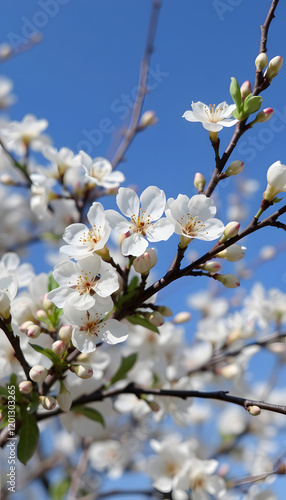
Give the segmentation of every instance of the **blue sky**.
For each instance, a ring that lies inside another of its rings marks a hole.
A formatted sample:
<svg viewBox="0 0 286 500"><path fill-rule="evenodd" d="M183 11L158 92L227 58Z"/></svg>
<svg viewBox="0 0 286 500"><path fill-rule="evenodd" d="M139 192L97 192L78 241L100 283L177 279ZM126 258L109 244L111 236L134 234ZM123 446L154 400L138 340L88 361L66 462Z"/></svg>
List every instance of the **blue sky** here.
<svg viewBox="0 0 286 500"><path fill-rule="evenodd" d="M57 148L66 146L75 151L85 149L92 157L103 156L111 157L118 144L118 131L128 123L129 111L136 91L140 63L144 49L152 1L126 0L42 0L25 2L15 0L1 4L0 42L10 42L15 47L36 29L43 33L43 41L31 50L4 63L0 72L12 79L18 100L9 113L12 119L19 120L28 112L49 120L48 132ZM194 100L217 104L225 100L230 104L229 86L231 76L235 76L240 84L247 79L254 83L255 71L254 61L258 52L260 37L260 26L264 20L271 1L224 0L216 1L163 0L149 78L150 92L146 97L144 109L154 109L159 119L158 124L137 136L126 156L127 161L119 167L126 175L125 185L137 185L140 192L150 185L156 185L165 191L167 197L176 197L180 193L190 196L196 193L193 183L194 172L201 171L208 180L214 165L213 152L206 132L200 124L192 124L181 118ZM284 67L263 95L263 107L274 107L276 121L259 124L243 137L232 157L245 162L245 177L258 179L260 187L253 199L246 202L251 209L249 221L257 211L266 183L266 171L275 160L286 162L285 142L286 120L286 73ZM276 260L259 267L254 273L254 280L259 280L271 287L278 287L285 291L286 277L285 253L281 252ZM279 54L285 56L285 30L286 2L279 2L277 16L270 28L267 52L269 59ZM205 286L206 282L183 280L162 293L165 305L174 305L174 313L186 308L185 296ZM273 228L257 233L243 242L247 248L247 261L252 263L263 244L282 245L286 234ZM159 272L163 273L169 265L176 250L177 241L174 236L171 243L159 247ZM225 210L227 195L235 190L236 183L234 179L218 189L219 218L228 223ZM222 151L227 146L233 131L225 129L220 134ZM33 253L33 262L38 272L43 268L37 246ZM210 247L195 244L193 248L204 252ZM104 199L105 208L113 207L113 201ZM241 283L248 289L254 281ZM177 296L174 301L171 291Z"/></svg>

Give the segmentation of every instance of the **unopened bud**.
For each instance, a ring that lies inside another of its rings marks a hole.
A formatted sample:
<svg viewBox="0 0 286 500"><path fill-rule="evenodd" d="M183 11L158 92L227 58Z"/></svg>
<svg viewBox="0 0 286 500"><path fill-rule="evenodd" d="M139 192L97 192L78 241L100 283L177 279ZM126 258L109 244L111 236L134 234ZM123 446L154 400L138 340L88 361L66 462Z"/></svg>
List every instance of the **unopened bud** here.
<svg viewBox="0 0 286 500"><path fill-rule="evenodd" d="M92 368L88 366L78 365L74 365L69 369L73 372L80 378L85 379L91 378L93 376L93 372Z"/></svg>
<svg viewBox="0 0 286 500"><path fill-rule="evenodd" d="M61 355L65 352L66 348L66 347L65 343L61 340L57 340L59 341L55 341L52 345L52 351L56 354L60 356Z"/></svg>
<svg viewBox="0 0 286 500"><path fill-rule="evenodd" d="M3 60L7 59L11 56L12 52L12 46L10 44L6 43L2 43L0 46L0 58Z"/></svg>
<svg viewBox="0 0 286 500"><path fill-rule="evenodd" d="M277 56L272 59L271 59L264 75L264 76L269 83L270 83L275 76L277 76L278 73L282 66L283 62L283 58L281 56Z"/></svg>
<svg viewBox="0 0 286 500"><path fill-rule="evenodd" d="M235 377L239 374L239 368L236 363L231 363L233 364L226 365L222 367L217 368L217 373L228 379L231 379Z"/></svg>
<svg viewBox="0 0 286 500"><path fill-rule="evenodd" d="M164 306L158 306L156 309L157 311L165 317L169 317L173 315L173 314L172 310L168 307Z"/></svg>
<svg viewBox="0 0 286 500"><path fill-rule="evenodd" d="M241 86L240 89L242 101L252 92L252 87L250 82L249 81L245 81Z"/></svg>
<svg viewBox="0 0 286 500"><path fill-rule="evenodd" d="M147 127L156 124L158 121L158 119L154 111L150 110L148 110L142 114L138 127L138 130L142 130Z"/></svg>
<svg viewBox="0 0 286 500"><path fill-rule="evenodd" d="M10 316L10 300L6 292L2 290L0 290L0 315L3 319L7 319L8 320Z"/></svg>
<svg viewBox="0 0 286 500"><path fill-rule="evenodd" d="M21 332L26 333L28 328L29 327L35 324L34 323L33 321L25 321L25 322L21 324L19 328Z"/></svg>
<svg viewBox="0 0 286 500"><path fill-rule="evenodd" d="M51 411L49 410L53 410L57 405L57 402L55 398L51 396L40 396L40 402L45 409Z"/></svg>
<svg viewBox="0 0 286 500"><path fill-rule="evenodd" d="M215 261L210 261L208 262L202 266L202 269L206 271L211 273L215 273L221 270L221 264Z"/></svg>
<svg viewBox="0 0 286 500"><path fill-rule="evenodd" d="M262 71L262 69L264 69L268 63L268 58L265 52L261 52L256 58L255 60L255 64L257 71Z"/></svg>
<svg viewBox="0 0 286 500"><path fill-rule="evenodd" d="M227 177L239 174L243 169L244 167L244 162L237 160L233 162L232 162L224 173Z"/></svg>
<svg viewBox="0 0 286 500"><path fill-rule="evenodd" d="M60 383L60 391L57 397L57 400L58 404L62 410L66 412L69 411L72 403L72 397L70 391L69 392L62 381Z"/></svg>
<svg viewBox="0 0 286 500"><path fill-rule="evenodd" d="M41 333L41 329L39 325L33 324L29 326L28 327L26 330L26 335L30 338L34 339L39 337Z"/></svg>
<svg viewBox="0 0 286 500"><path fill-rule="evenodd" d="M47 315L45 311L42 309L38 309L40 310L37 310L35 315L39 320L43 320L47 319Z"/></svg>
<svg viewBox="0 0 286 500"><path fill-rule="evenodd" d="M274 110L271 108L265 108L265 109L259 112L254 120L250 123L251 126L256 123L262 123L268 121L273 116Z"/></svg>
<svg viewBox="0 0 286 500"><path fill-rule="evenodd" d="M33 385L31 381L26 380L21 382L20 381L18 388L19 386L19 391L23 394L27 394L31 393L33 389Z"/></svg>
<svg viewBox="0 0 286 500"><path fill-rule="evenodd" d="M251 406L250 405L247 409L249 413L250 414L254 416L257 416L261 414L261 410L260 407L259 407L255 405Z"/></svg>
<svg viewBox="0 0 286 500"><path fill-rule="evenodd" d="M191 317L191 313L186 311L182 311L175 315L173 322L175 324L182 324L187 322L190 321Z"/></svg>
<svg viewBox="0 0 286 500"><path fill-rule="evenodd" d="M148 321L153 325L157 327L163 325L165 321L163 316L160 312L156 311L154 311L154 312L146 314L145 316Z"/></svg>
<svg viewBox="0 0 286 500"><path fill-rule="evenodd" d="M205 186L206 182L205 178L201 173L197 172L194 177L194 185L198 192L202 192Z"/></svg>
<svg viewBox="0 0 286 500"><path fill-rule="evenodd" d="M61 327L59 331L59 336L62 341L66 345L68 345L71 339L72 335L72 331L73 329L71 325L65 325Z"/></svg>
<svg viewBox="0 0 286 500"><path fill-rule="evenodd" d="M0 182L5 185L10 186L16 185L15 184L15 180L8 174L2 174L0 177Z"/></svg>
<svg viewBox="0 0 286 500"><path fill-rule="evenodd" d="M240 283L237 277L231 274L222 275L218 274L217 274L213 276L214 279L221 282L225 287L230 288L235 288L240 286Z"/></svg>
<svg viewBox="0 0 286 500"><path fill-rule="evenodd" d="M47 298L47 294L45 294L43 298L43 306L45 310L49 310L53 308L54 307L54 303L50 300Z"/></svg>
<svg viewBox="0 0 286 500"><path fill-rule="evenodd" d="M40 365L34 365L31 369L29 373L30 378L35 382L40 382L44 380L47 376L48 375L48 371L44 366Z"/></svg>
<svg viewBox="0 0 286 500"><path fill-rule="evenodd" d="M219 243L222 243L233 237L237 236L238 233L240 228L240 223L235 221L232 221L226 225L224 230L223 235L219 241Z"/></svg>
<svg viewBox="0 0 286 500"><path fill-rule="evenodd" d="M234 244L229 247L216 254L216 257L222 258L231 262L236 262L244 258L245 254L244 251L246 247L235 244Z"/></svg>
<svg viewBox="0 0 286 500"><path fill-rule="evenodd" d="M143 255L140 256L135 258L133 262L133 266L136 272L137 272L143 275L148 275L151 268L152 268L156 265L157 261L157 256L155 251L153 248L149 248L151 249L146 250Z"/></svg>

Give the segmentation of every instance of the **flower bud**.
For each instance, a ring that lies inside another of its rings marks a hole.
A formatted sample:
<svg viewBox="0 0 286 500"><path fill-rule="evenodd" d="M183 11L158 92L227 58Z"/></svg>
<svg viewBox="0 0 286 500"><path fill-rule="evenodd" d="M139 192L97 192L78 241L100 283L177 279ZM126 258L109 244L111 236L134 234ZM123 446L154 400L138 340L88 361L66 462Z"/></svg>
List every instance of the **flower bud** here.
<svg viewBox="0 0 286 500"><path fill-rule="evenodd" d="M244 162L237 160L233 162L232 162L224 173L227 177L239 174L243 169L244 167Z"/></svg>
<svg viewBox="0 0 286 500"><path fill-rule="evenodd" d="M38 309L40 310L37 310L35 315L37 319L42 320L43 320L47 319L47 315L45 311L42 309Z"/></svg>
<svg viewBox="0 0 286 500"><path fill-rule="evenodd" d="M270 83L275 76L277 76L278 73L282 66L283 62L283 58L281 56L277 56L270 60L270 61L267 68L265 74L264 72L264 76L269 83Z"/></svg>
<svg viewBox="0 0 286 500"><path fill-rule="evenodd" d="M261 414L261 410L260 407L259 407L255 405L251 406L250 405L247 409L249 413L250 414L254 416L257 416Z"/></svg>
<svg viewBox="0 0 286 500"><path fill-rule="evenodd" d="M59 341L55 341L52 345L52 351L56 354L60 356L61 355L65 352L66 348L66 347L65 343L61 340L57 340Z"/></svg>
<svg viewBox="0 0 286 500"><path fill-rule="evenodd" d="M148 321L153 325L157 327L163 325L165 321L163 316L160 312L156 311L155 311L151 313L147 313L145 316Z"/></svg>
<svg viewBox="0 0 286 500"><path fill-rule="evenodd" d="M10 44L6 43L2 43L0 46L0 58L3 60L7 59L11 56L13 52L12 47Z"/></svg>
<svg viewBox="0 0 286 500"><path fill-rule="evenodd" d="M168 307L164 306L158 306L156 309L157 311L165 317L169 317L173 315L173 314L172 310Z"/></svg>
<svg viewBox="0 0 286 500"><path fill-rule="evenodd" d="M259 112L256 117L251 123L251 126L256 123L262 123L268 121L272 117L274 112L273 108L265 108L265 109Z"/></svg>
<svg viewBox="0 0 286 500"><path fill-rule="evenodd" d="M31 393L33 389L33 385L31 381L26 380L21 382L20 381L18 388L19 386L19 391L23 394L27 394Z"/></svg>
<svg viewBox="0 0 286 500"><path fill-rule="evenodd" d="M268 58L265 52L261 52L256 58L255 60L255 64L257 71L262 71L262 69L264 69L268 63Z"/></svg>
<svg viewBox="0 0 286 500"><path fill-rule="evenodd" d="M31 369L29 373L30 378L35 382L41 382L47 377L48 373L48 371L44 366L40 365L34 365Z"/></svg>
<svg viewBox="0 0 286 500"><path fill-rule="evenodd" d="M245 81L241 86L240 89L242 101L252 92L252 87L250 82L249 81Z"/></svg>
<svg viewBox="0 0 286 500"><path fill-rule="evenodd" d="M226 365L217 369L217 373L228 379L232 379L238 375L239 373L239 368L236 363L231 363L233 364Z"/></svg>
<svg viewBox="0 0 286 500"><path fill-rule="evenodd" d="M277 252L275 246L268 245L261 248L260 251L259 256L261 260L266 261L271 259L275 256Z"/></svg>
<svg viewBox="0 0 286 500"><path fill-rule="evenodd" d="M222 243L233 237L237 236L238 233L240 228L240 223L235 221L232 221L226 225L224 230L223 235L219 241L219 243Z"/></svg>
<svg viewBox="0 0 286 500"><path fill-rule="evenodd" d="M70 369L73 372L80 378L83 379L87 379L92 377L93 376L93 372L92 368L88 366L78 365L72 365Z"/></svg>
<svg viewBox="0 0 286 500"><path fill-rule="evenodd" d="M158 121L158 119L154 111L150 110L146 111L142 114L138 127L139 130L142 130L147 127L156 124Z"/></svg>
<svg viewBox="0 0 286 500"><path fill-rule="evenodd" d="M237 244L234 244L229 247L216 254L216 257L223 258L231 262L236 262L244 258L245 254L244 251L246 248Z"/></svg>
<svg viewBox="0 0 286 500"><path fill-rule="evenodd" d="M210 261L208 262L202 266L202 269L208 272L213 273L217 273L221 268L221 264L215 261Z"/></svg>
<svg viewBox="0 0 286 500"><path fill-rule="evenodd" d="M143 255L140 256L135 258L133 262L133 266L136 272L137 272L145 276L149 274L150 269L154 267L156 265L157 261L157 256L155 251L153 248L149 248L151 249L146 250Z"/></svg>
<svg viewBox="0 0 286 500"><path fill-rule="evenodd" d="M15 184L15 180L8 174L2 174L0 177L0 182L5 185L10 186L14 186Z"/></svg>
<svg viewBox="0 0 286 500"><path fill-rule="evenodd" d="M173 320L173 324L182 324L188 322L191 318L191 313L190 313L186 311L182 311L175 315L174 319Z"/></svg>
<svg viewBox="0 0 286 500"><path fill-rule="evenodd" d="M49 310L53 308L54 307L54 303L50 300L47 298L47 294L45 294L43 298L43 306L45 310Z"/></svg>
<svg viewBox="0 0 286 500"><path fill-rule="evenodd" d="M56 399L54 397L50 396L40 396L40 402L45 409L51 411L49 410L53 410L56 407L57 403Z"/></svg>
<svg viewBox="0 0 286 500"><path fill-rule="evenodd" d="M29 327L33 325L34 325L36 324L32 321L25 321L25 322L21 324L19 328L21 332L26 333L28 328Z"/></svg>
<svg viewBox="0 0 286 500"><path fill-rule="evenodd" d="M272 201L279 192L286 192L286 165L281 164L281 161L277 161L270 166L267 172L267 181L268 183L267 188L263 195L263 198L268 201Z"/></svg>
<svg viewBox="0 0 286 500"><path fill-rule="evenodd" d="M7 294L7 293L2 290L0 290L0 316L4 319L9 319L10 315L10 300Z"/></svg>
<svg viewBox="0 0 286 500"><path fill-rule="evenodd" d="M60 391L57 397L57 402L61 409L66 412L69 411L72 403L72 397L70 391L69 392L62 381L60 383Z"/></svg>
<svg viewBox="0 0 286 500"><path fill-rule="evenodd" d="M240 286L240 283L237 277L231 274L222 275L218 274L217 274L213 276L213 278L222 283L225 287L230 288L235 288Z"/></svg>
<svg viewBox="0 0 286 500"><path fill-rule="evenodd" d="M34 339L39 337L41 333L41 329L39 325L35 324L33 324L29 326L28 327L26 330L26 335L30 338Z"/></svg>
<svg viewBox="0 0 286 500"><path fill-rule="evenodd" d="M60 328L59 333L60 340L62 340L66 346L67 345L68 345L71 339L72 335L72 331L73 329L71 325L65 325Z"/></svg>
<svg viewBox="0 0 286 500"><path fill-rule="evenodd" d="M205 178L201 173L197 172L194 177L194 185L198 192L202 192L205 186L206 182Z"/></svg>

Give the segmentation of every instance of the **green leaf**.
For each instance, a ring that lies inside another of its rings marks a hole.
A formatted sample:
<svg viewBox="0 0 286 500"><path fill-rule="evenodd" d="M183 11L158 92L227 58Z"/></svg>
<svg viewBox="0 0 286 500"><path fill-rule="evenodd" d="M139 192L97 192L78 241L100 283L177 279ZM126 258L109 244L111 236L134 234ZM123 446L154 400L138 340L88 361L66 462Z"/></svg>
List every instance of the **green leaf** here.
<svg viewBox="0 0 286 500"><path fill-rule="evenodd" d="M48 282L47 286L48 288L48 292L52 291L54 289L59 287L59 285L56 281L54 277L52 272L50 272L48 278Z"/></svg>
<svg viewBox="0 0 286 500"><path fill-rule="evenodd" d="M137 353L134 353L126 357L122 357L120 366L116 373L115 373L111 379L109 384L107 385L109 386L120 380L125 379L128 372L131 370L135 363L137 358Z"/></svg>
<svg viewBox="0 0 286 500"><path fill-rule="evenodd" d="M81 414L86 417L98 422L104 427L105 427L105 422L103 417L100 412L99 412L95 409L87 406L81 405L76 405L78 406L73 406L70 410Z"/></svg>
<svg viewBox="0 0 286 500"><path fill-rule="evenodd" d="M17 450L17 457L25 466L32 457L37 447L39 438L39 431L38 427L37 422L34 416L27 413L24 416L21 427L19 431L19 440Z"/></svg>
<svg viewBox="0 0 286 500"><path fill-rule="evenodd" d="M243 103L243 112L242 110L243 115L243 119L245 119L251 114L257 112L260 108L263 101L261 97L259 96L254 96L250 93L245 99Z"/></svg>
<svg viewBox="0 0 286 500"><path fill-rule="evenodd" d="M233 100L236 105L238 111L240 111L241 103L241 94L240 87L236 78L232 77L231 76L230 93L231 95Z"/></svg>
<svg viewBox="0 0 286 500"><path fill-rule="evenodd" d="M43 347L36 344L33 344L29 343L30 346L36 351L44 355L50 359L54 364L58 364L59 362L59 357L51 350L47 348L43 348Z"/></svg>
<svg viewBox="0 0 286 500"><path fill-rule="evenodd" d="M275 197L272 201L273 204L281 202L283 199L284 198L281 198Z"/></svg>
<svg viewBox="0 0 286 500"><path fill-rule="evenodd" d="M128 316L126 318L129 322L133 324L137 324L143 326L148 329L157 333L160 334L160 333L157 327L152 324L143 316L136 314L138 315Z"/></svg>
<svg viewBox="0 0 286 500"><path fill-rule="evenodd" d="M49 489L51 500L63 500L65 497L66 493L67 493L71 483L71 478L67 477L62 480L58 482L54 483L52 483Z"/></svg>
<svg viewBox="0 0 286 500"><path fill-rule="evenodd" d="M8 398L8 389L4 387L0 387L0 396L5 396L3 397Z"/></svg>
<svg viewBox="0 0 286 500"><path fill-rule="evenodd" d="M138 288L140 282L138 277L136 276L134 276L131 280L128 286L128 292L132 292L133 291L137 288Z"/></svg>

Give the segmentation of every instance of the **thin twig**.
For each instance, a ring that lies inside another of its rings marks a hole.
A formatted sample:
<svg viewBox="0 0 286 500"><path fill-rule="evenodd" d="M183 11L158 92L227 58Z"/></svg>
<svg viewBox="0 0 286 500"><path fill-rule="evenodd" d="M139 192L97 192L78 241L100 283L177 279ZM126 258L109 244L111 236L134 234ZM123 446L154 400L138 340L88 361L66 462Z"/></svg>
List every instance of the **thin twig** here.
<svg viewBox="0 0 286 500"><path fill-rule="evenodd" d="M147 93L147 82L149 70L151 56L154 50L154 42L159 16L159 11L162 3L158 0L153 0L152 10L150 20L145 51L141 65L138 85L138 89L129 125L124 137L117 150L111 162L114 169L122 161L126 152L134 138L136 133L146 93Z"/></svg>

